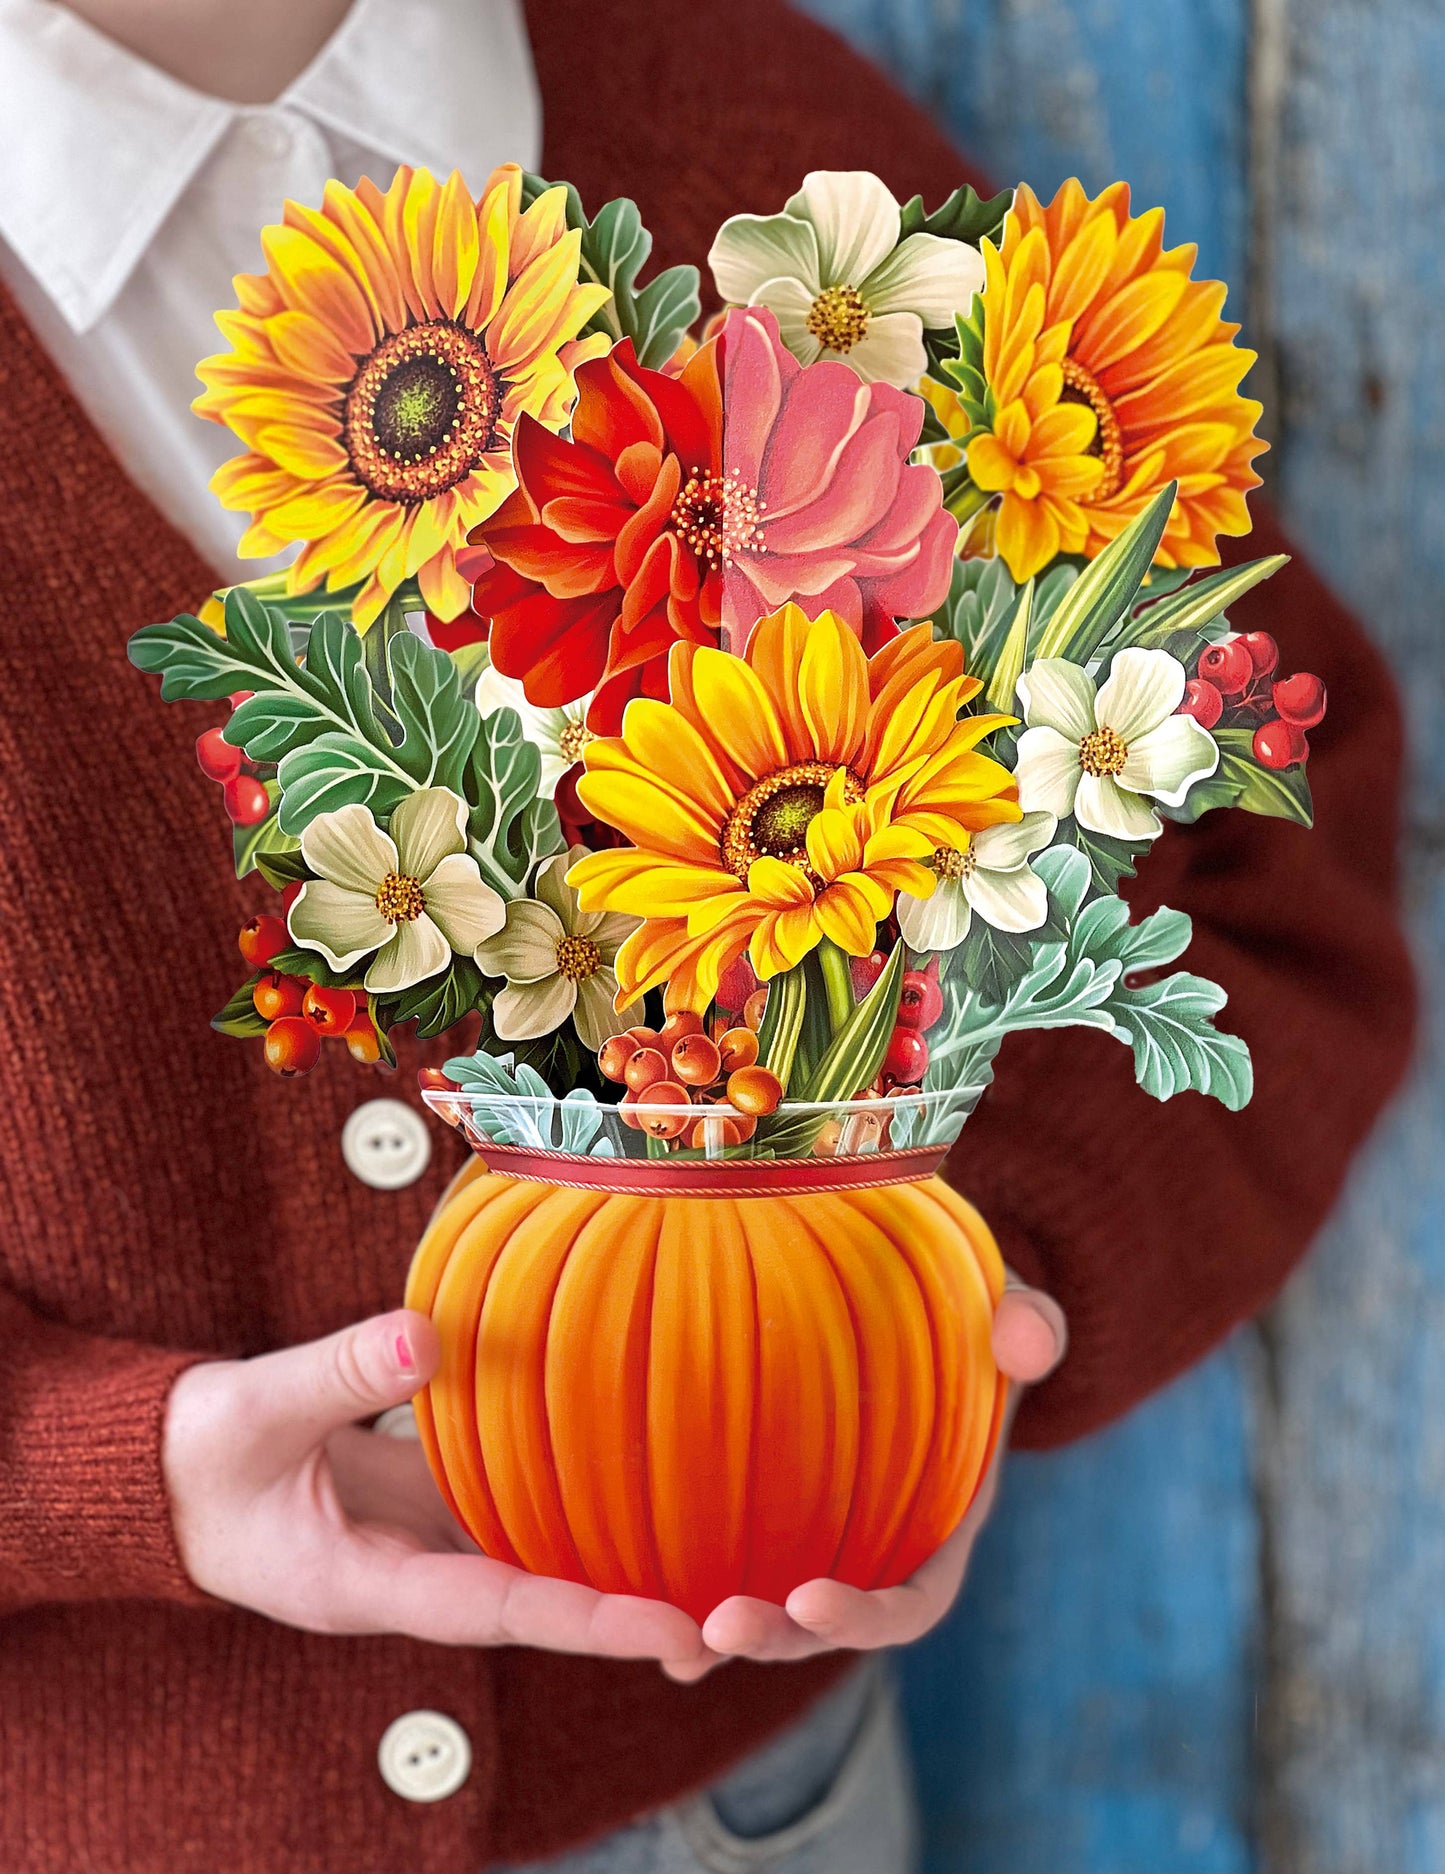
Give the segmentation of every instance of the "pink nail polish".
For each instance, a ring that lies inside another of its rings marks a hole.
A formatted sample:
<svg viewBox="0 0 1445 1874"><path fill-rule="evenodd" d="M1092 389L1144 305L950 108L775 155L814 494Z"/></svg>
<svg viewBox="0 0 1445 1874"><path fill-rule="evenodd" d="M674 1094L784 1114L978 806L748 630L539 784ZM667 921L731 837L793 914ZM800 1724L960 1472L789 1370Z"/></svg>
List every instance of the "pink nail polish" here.
<svg viewBox="0 0 1445 1874"><path fill-rule="evenodd" d="M396 1358L401 1369L406 1372L414 1371L415 1363L408 1337L404 1331L397 1333L395 1344Z"/></svg>

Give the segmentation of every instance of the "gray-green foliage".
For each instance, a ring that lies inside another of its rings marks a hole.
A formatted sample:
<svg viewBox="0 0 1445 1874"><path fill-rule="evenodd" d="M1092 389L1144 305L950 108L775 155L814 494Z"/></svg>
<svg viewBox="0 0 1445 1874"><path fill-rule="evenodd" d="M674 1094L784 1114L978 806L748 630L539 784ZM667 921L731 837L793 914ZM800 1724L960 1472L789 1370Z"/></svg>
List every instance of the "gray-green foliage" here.
<svg viewBox="0 0 1445 1874"><path fill-rule="evenodd" d="M1049 891L1052 907L1067 929L1067 938L1032 944L1029 966L1008 987L1001 1001L985 997L957 974L945 981L945 1013L934 1035L924 1090L986 1085L984 1071L1005 1035L1022 1029L1085 1025L1110 1033L1133 1048L1138 1084L1160 1100L1187 1088L1213 1095L1234 1111L1243 1106L1253 1090L1249 1055L1243 1040L1216 1030L1211 1019L1225 1003L1225 991L1201 978L1180 971L1141 986L1130 981L1137 973L1156 970L1180 956L1190 940L1191 926L1186 914L1163 908L1133 925L1124 902L1113 896L1091 896L1090 867L1083 854L1067 846L1055 846L1033 862Z"/></svg>
<svg viewBox="0 0 1445 1874"><path fill-rule="evenodd" d="M562 848L561 826L554 803L538 796L541 772L541 751L525 736L518 713L507 706L482 719L471 748L464 780L464 792L471 806L468 848L486 881L507 898L520 895L535 863Z"/></svg>
<svg viewBox="0 0 1445 1874"><path fill-rule="evenodd" d="M460 1089L477 1129L492 1143L603 1157L616 1156L615 1142L602 1134L604 1112L593 1093L577 1088L558 1101L540 1074L528 1064L515 1064L512 1054L496 1056L480 1052L446 1061L444 1072Z"/></svg>
<svg viewBox="0 0 1445 1874"><path fill-rule="evenodd" d="M483 721L464 691L452 658L408 632L393 637L388 647L391 707L380 711L357 633L338 613L325 613L311 624L299 662L286 617L241 587L225 598L225 637L190 615L145 628L130 639L130 659L141 669L161 673L163 699L217 699L243 689L253 692L225 724L225 738L254 761L278 764L277 850L285 850L318 814L359 802L383 821L408 793L427 786L443 786L464 797L469 807L469 844L484 876L504 896L516 896L536 859L559 849L562 835L554 806L538 797L540 755L523 737L517 713L506 709ZM258 838L237 849L248 870L272 848Z"/></svg>
<svg viewBox="0 0 1445 1874"><path fill-rule="evenodd" d="M658 370L665 364L700 313L698 270L689 264L666 269L640 288L636 279L651 250L653 238L644 227L636 204L624 197L607 202L589 223L574 185L567 184L566 225L581 232L580 279L605 286L611 296L583 330L602 333L612 340L631 338L639 364ZM529 174L523 178L523 201L528 205L553 185Z"/></svg>

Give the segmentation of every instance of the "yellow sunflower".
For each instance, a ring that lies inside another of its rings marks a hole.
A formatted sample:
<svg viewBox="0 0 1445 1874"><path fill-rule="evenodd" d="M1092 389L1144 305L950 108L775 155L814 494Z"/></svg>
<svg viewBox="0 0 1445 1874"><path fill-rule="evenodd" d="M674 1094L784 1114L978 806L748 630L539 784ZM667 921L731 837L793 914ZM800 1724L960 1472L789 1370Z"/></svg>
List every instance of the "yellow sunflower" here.
<svg viewBox="0 0 1445 1874"><path fill-rule="evenodd" d="M465 609L470 594L453 561L471 526L490 516L515 485L510 446L517 415L524 411L555 432L573 406L575 365L608 349L606 337L576 338L608 295L603 286L578 284L580 234L565 227L565 189L549 189L523 212L520 169L508 164L495 170L477 202L455 172L444 185L424 170L400 169L384 195L367 179L353 191L329 182L319 211L287 202L283 222L262 232L265 274L236 276L239 309L216 315L231 348L197 366L205 390L192 407L233 430L247 450L220 467L211 484L225 506L253 516L239 552L255 558L304 542L286 576L289 593L362 585L352 608L358 629L366 631L404 580L415 578L430 610L448 619Z"/></svg>
<svg viewBox="0 0 1445 1874"><path fill-rule="evenodd" d="M1239 327L1221 319L1226 287L1190 278L1197 251L1193 244L1164 250L1162 209L1131 218L1127 184L1115 184L1091 201L1076 180L1067 181L1046 209L1026 186L1018 189L998 250L986 240L982 368L995 410L991 433L976 434L967 445L968 474L980 490L1000 496L995 545L1016 581L1024 581L1061 553L1095 556L1173 478L1180 488L1157 558L1166 567L1216 563L1216 536L1247 533L1246 492L1260 483L1249 464L1267 445L1253 434L1262 407L1237 389L1256 354L1234 344Z"/></svg>
<svg viewBox="0 0 1445 1874"><path fill-rule="evenodd" d="M927 862L939 848L966 849L973 831L1021 817L1013 778L1002 765L974 751L983 738L1013 717L957 714L981 686L964 672L960 646L934 642L927 624L905 631L868 659L856 635L831 611L812 622L792 604L758 624L742 656L686 642L673 647L669 669L671 702L637 698L628 705L621 736L591 742L578 792L591 814L619 829L634 846L588 854L568 872L584 910L623 912L646 920L617 954L621 1002L669 981L676 1006L706 1007L723 969L745 949L764 980L794 966L825 937L855 956L868 953L899 889L927 897L937 879Z"/></svg>

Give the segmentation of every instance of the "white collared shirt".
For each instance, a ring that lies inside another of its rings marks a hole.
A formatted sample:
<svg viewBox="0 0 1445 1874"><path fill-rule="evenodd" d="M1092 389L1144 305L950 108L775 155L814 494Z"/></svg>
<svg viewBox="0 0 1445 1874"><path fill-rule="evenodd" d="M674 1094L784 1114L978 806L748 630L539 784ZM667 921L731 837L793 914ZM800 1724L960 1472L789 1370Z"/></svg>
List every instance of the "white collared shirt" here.
<svg viewBox="0 0 1445 1874"><path fill-rule="evenodd" d="M125 469L216 568L219 582L254 576L276 562L236 560L235 551L247 517L225 512L207 489L213 470L241 447L228 430L191 414L196 361L225 348L213 322L215 311L235 305L232 275L262 270L259 231L280 219L284 199L319 206L328 177L352 186L367 173L383 188L400 162L463 175L475 192L498 163L512 159L535 171L540 159L540 103L519 0L355 0L337 31L303 73L269 106L238 105L202 94L138 58L52 0L0 0L0 276Z"/></svg>

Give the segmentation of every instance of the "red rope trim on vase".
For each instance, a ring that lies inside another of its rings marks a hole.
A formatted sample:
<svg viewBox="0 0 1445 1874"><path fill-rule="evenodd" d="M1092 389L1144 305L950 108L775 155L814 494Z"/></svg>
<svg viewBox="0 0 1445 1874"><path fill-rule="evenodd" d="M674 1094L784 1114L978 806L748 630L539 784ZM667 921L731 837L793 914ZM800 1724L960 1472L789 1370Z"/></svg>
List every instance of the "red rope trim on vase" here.
<svg viewBox="0 0 1445 1874"><path fill-rule="evenodd" d="M804 1195L915 1183L931 1177L941 1166L947 1147L929 1147L905 1151L884 1151L856 1156L769 1161L761 1159L710 1160L642 1159L595 1157L539 1149L474 1143L473 1149L492 1173L570 1188L640 1195L739 1198L779 1194Z"/></svg>

